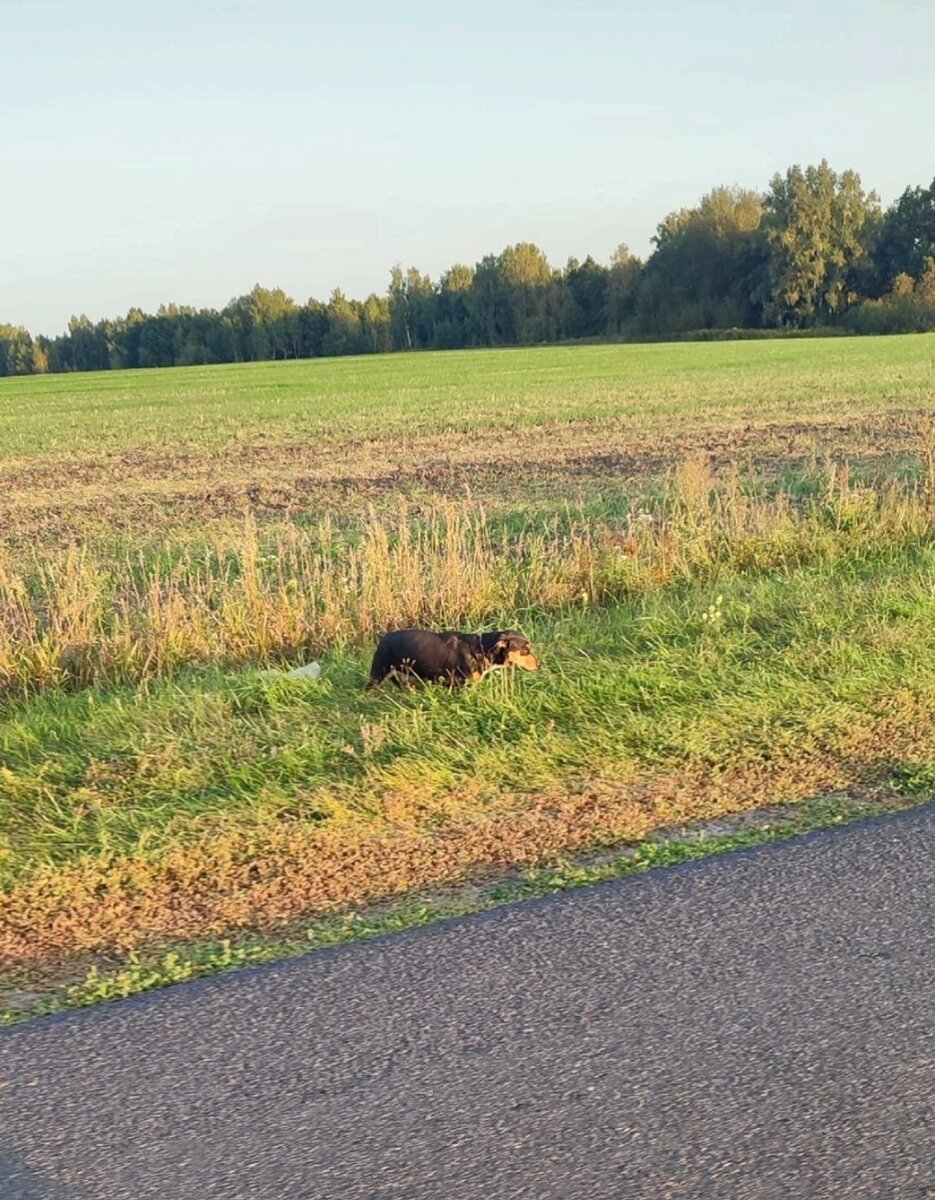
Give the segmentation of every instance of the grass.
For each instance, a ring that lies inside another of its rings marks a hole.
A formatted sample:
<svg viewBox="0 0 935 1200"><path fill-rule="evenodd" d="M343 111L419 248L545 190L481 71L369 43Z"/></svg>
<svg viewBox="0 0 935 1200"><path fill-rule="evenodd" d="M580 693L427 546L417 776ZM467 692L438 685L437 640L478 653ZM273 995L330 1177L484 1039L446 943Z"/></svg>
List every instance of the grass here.
<svg viewBox="0 0 935 1200"><path fill-rule="evenodd" d="M563 512L544 523L493 523L470 501L414 515L404 501L391 522L374 513L338 534L328 519L311 532L281 523L261 535L250 517L235 538L219 538L195 550L165 544L152 555L95 555L86 548L0 559L0 694L25 696L44 687L134 683L169 675L193 663L230 666L317 654L337 646L369 644L382 629L408 625L476 626L483 621L515 622L518 614L547 616L586 606L620 603L672 584L687 584L732 574L877 556L895 546L911 549L930 543L935 513L929 468L916 484L893 483L879 491L852 483L848 471L831 470L818 493L800 502L786 489L768 497L757 496L757 481L733 477L720 487L704 460L682 463L656 497L606 510L601 517Z"/></svg>
<svg viewBox="0 0 935 1200"><path fill-rule="evenodd" d="M394 506L399 494L428 507L473 496L493 515L538 514L546 519L570 497L596 510L619 503L621 488L638 490L702 448L717 469L737 463L794 480L824 460L846 458L866 473L915 465L919 414L931 411L935 334L916 337L707 345L601 346L405 355L357 359L0 380L0 502L8 546L119 544L134 555L165 539L190 542L204 526L241 525L245 514L302 528L325 517L359 519L362 505Z"/></svg>
<svg viewBox="0 0 935 1200"><path fill-rule="evenodd" d="M391 905L375 922L416 920L411 896L494 873L523 871L541 882L563 856L647 838L660 828L725 817L781 800L812 821L826 792L932 794L935 711L935 441L932 434L934 336L885 339L638 347L584 347L4 381L0 391L0 476L11 482L0 563L0 986L49 989L41 1004L80 1003L281 953L314 930L371 929L368 905ZM375 632L408 622L467 627L523 625L547 666L538 676L491 678L467 691L361 692ZM316 656L324 665L321 682L296 683L261 671Z"/></svg>
<svg viewBox="0 0 935 1200"><path fill-rule="evenodd" d="M606 418L628 420L643 433L667 427L674 417L710 426L741 422L751 413L765 420L784 419L794 408L801 420L842 402L856 410L872 408L891 396L908 406L930 399L935 334L914 337L746 343L582 346L427 353L309 361L13 378L0 380L0 442L8 458L32 460L43 455L94 456L166 443L166 425L184 413L184 425L170 439L179 446L217 448L232 442L319 440L329 442L430 433L468 432Z"/></svg>

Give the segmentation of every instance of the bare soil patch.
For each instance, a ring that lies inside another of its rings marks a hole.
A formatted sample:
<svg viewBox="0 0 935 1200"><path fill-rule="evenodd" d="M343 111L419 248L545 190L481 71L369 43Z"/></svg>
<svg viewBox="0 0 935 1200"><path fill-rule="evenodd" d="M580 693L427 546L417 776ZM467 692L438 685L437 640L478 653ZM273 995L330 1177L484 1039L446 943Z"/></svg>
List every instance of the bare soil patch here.
<svg viewBox="0 0 935 1200"><path fill-rule="evenodd" d="M242 517L246 510L267 519L349 513L405 495L425 504L470 495L500 509L528 501L564 501L645 487L687 457L707 456L716 475L742 466L762 475L806 472L826 462L847 460L866 471L891 470L912 462L922 450L924 408L854 417L829 416L826 420L755 423L719 428L705 426L650 434L634 432L632 420L563 422L523 429L505 427L479 433L299 444L233 444L217 454L149 447L98 458L15 460L0 465L0 520L7 545L54 543L119 536L143 538Z"/></svg>

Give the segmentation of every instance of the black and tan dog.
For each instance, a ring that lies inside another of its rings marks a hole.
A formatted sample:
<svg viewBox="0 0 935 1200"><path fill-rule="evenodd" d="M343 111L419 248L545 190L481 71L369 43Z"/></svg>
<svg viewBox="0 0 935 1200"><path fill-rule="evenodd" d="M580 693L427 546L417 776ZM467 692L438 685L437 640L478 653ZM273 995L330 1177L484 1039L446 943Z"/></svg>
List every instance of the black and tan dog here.
<svg viewBox="0 0 935 1200"><path fill-rule="evenodd" d="M512 630L473 634L451 631L438 633L419 629L409 629L386 633L377 645L367 688L373 688L390 678L398 685L416 681L441 683L454 687L478 681L490 670L514 666L527 670L537 670L539 665L528 640L521 632Z"/></svg>

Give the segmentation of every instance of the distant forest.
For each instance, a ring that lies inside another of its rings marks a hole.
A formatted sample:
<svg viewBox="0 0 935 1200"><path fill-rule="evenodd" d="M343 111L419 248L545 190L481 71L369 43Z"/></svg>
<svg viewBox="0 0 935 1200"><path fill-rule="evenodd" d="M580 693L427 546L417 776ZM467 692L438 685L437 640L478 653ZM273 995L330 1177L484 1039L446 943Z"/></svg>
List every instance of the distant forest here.
<svg viewBox="0 0 935 1200"><path fill-rule="evenodd" d="M650 255L644 263L621 245L606 266L589 257L555 269L536 245L520 242L471 266L455 264L436 281L416 268L393 267L387 293L354 301L335 288L328 302L311 299L300 305L280 289L257 286L219 310L168 304L149 315L134 307L125 316L93 322L83 315L73 316L61 337L33 337L25 328L0 324L0 375L292 359L430 348L525 345L583 339L639 340L770 335L770 331L912 332L935 329L935 180L927 187L910 187L884 212L875 192L866 192L856 171L836 172L824 162L775 175L765 193L730 187L715 188L695 206L671 213L658 225Z"/></svg>

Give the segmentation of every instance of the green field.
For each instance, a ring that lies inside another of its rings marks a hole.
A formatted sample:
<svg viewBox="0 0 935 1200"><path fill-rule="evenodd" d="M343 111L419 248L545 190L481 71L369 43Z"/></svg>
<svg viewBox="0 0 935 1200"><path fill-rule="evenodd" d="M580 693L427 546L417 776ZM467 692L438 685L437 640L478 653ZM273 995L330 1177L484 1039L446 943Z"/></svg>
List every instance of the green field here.
<svg viewBox="0 0 935 1200"><path fill-rule="evenodd" d="M236 963L236 946L295 937L321 920L424 889L555 864L567 854L644 838L662 827L839 795L872 805L902 803L935 792L935 335L888 338L476 351L0 381L0 943L7 989L84 998L113 993L95 981L133 969L144 982L186 976L185 962ZM411 623L468 628L522 626L546 665L538 675L490 678L465 692L362 693L369 657L378 630ZM261 673L315 658L323 664L322 681L297 683ZM139 967L172 954L171 971Z"/></svg>
<svg viewBox="0 0 935 1200"><path fill-rule="evenodd" d="M547 426L563 422L608 421L639 433L671 432L673 423L688 421L701 428L719 428L748 421L785 421L830 416L835 405L844 405L848 414L924 404L931 400L933 353L931 336L898 338L570 347L448 352L162 370L9 378L0 383L0 445L4 462L54 455L99 457L141 447L171 446L223 453L239 443L312 441L338 446L348 440Z"/></svg>

